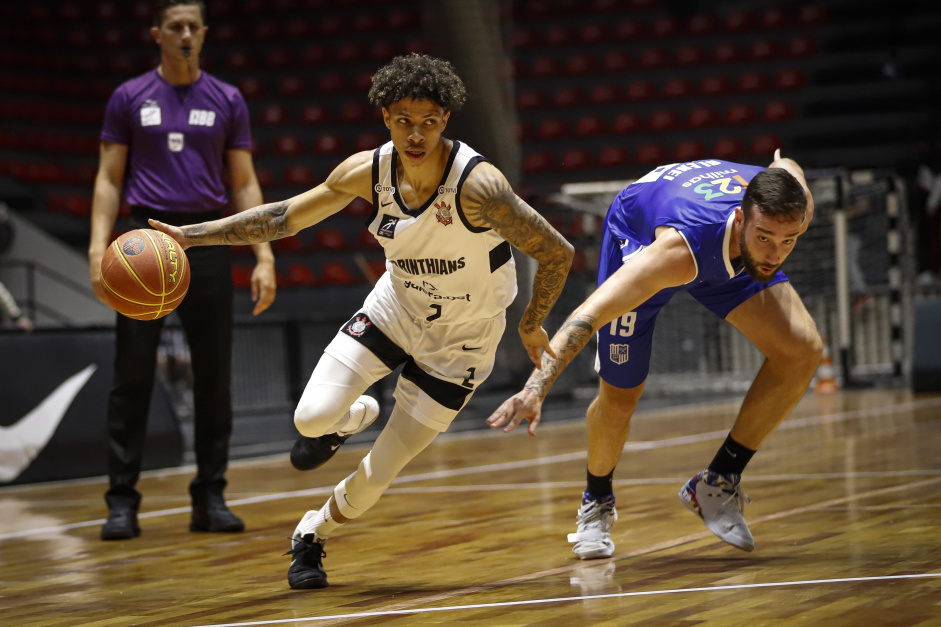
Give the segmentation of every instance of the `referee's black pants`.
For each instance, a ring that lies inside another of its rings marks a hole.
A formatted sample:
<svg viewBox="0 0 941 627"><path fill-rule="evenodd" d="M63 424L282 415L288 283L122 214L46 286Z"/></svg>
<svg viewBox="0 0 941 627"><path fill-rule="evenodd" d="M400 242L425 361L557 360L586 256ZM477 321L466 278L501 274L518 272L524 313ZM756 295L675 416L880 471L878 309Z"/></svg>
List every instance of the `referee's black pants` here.
<svg viewBox="0 0 941 627"><path fill-rule="evenodd" d="M231 254L228 246L191 247L186 252L191 268L191 282L186 296L177 309L190 350L193 374L194 422L194 445L198 472L189 486L193 502L203 502L211 495L221 495L224 488L232 426L231 377L233 322L233 288L231 272ZM147 422L155 377L157 351L165 318L149 321L134 320L117 314L116 351L113 382L107 409L110 487L105 497L110 506L139 507L140 494L135 487L140 474ZM132 216L135 227L147 227L146 218L153 217L172 225L184 225L223 217L221 211L196 214L174 214L134 206Z"/></svg>

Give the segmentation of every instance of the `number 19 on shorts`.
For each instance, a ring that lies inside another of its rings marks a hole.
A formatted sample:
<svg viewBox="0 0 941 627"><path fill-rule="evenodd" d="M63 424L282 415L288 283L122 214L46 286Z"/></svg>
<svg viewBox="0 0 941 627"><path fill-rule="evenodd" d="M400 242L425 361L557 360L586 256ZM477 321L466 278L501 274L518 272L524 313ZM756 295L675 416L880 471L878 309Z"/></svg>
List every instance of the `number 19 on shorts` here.
<svg viewBox="0 0 941 627"><path fill-rule="evenodd" d="M609 332L611 336L618 337L631 337L634 332L634 328L636 320L636 312L629 312L612 321L610 324Z"/></svg>

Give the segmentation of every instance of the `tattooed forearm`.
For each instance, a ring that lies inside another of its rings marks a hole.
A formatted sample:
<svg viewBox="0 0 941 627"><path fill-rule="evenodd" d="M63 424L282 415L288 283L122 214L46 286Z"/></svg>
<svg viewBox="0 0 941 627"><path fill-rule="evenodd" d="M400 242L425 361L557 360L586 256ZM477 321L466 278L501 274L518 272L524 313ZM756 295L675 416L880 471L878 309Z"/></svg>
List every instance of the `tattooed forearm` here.
<svg viewBox="0 0 941 627"><path fill-rule="evenodd" d="M528 333L538 328L543 322L562 291L574 253L573 247L543 218L511 190L504 177L495 170L486 170L469 179L464 191L465 215L474 222L492 228L513 246L538 261L539 266L534 279L532 297L520 324L521 331Z"/></svg>
<svg viewBox="0 0 941 627"><path fill-rule="evenodd" d="M523 388L534 392L543 400L553 384L561 373L581 350L587 345L595 332L596 317L586 314L573 313L553 338L551 343L557 356L553 358L547 353L543 353L541 368L534 371Z"/></svg>
<svg viewBox="0 0 941 627"><path fill-rule="evenodd" d="M294 233L288 228L286 221L287 201L262 205L220 220L183 227L183 232L189 245L244 245L261 243L289 236Z"/></svg>

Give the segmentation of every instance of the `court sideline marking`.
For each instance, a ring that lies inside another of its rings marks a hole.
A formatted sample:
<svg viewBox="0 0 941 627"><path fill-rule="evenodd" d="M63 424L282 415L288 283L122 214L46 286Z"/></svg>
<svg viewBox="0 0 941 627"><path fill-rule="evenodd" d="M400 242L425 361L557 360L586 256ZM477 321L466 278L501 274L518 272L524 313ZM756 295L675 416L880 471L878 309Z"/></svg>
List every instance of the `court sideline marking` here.
<svg viewBox="0 0 941 627"><path fill-rule="evenodd" d="M392 486L437 479L517 469L564 462L576 461L587 458L586 450L537 458L477 466L457 468L403 476L395 479ZM884 413L920 409L941 405L941 399L933 398L871 408L849 410L833 414L810 416L785 420L776 430L794 429L817 425L823 422L836 422L876 417ZM653 450L724 438L728 432L728 428L703 433L651 441L627 442L624 451ZM292 498L326 495L332 493L334 485L287 492L282 492L229 500L229 506L251 505ZM102 518L93 520L30 529L0 534L0 542L5 540L53 533L101 525L106 521ZM165 516L190 513L191 508L186 506L153 511L139 514L140 520Z"/></svg>

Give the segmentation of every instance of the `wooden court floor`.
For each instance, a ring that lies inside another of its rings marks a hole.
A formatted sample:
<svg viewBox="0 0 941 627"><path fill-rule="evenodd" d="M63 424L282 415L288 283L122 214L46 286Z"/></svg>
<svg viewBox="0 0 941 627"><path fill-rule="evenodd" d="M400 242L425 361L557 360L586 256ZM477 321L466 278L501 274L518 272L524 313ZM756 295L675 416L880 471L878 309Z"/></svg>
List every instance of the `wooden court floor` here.
<svg viewBox="0 0 941 627"><path fill-rule="evenodd" d="M43 626L453 625L497 626L658 625L941 625L941 396L915 396L906 391L865 391L830 395L809 394L751 462L742 485L753 501L745 510L757 547L747 554L718 541L675 497L680 486L709 461L729 428L737 404L727 401L638 414L616 477L619 518L612 535L618 547L612 559L577 561L568 545L583 484L585 432L578 410L550 413L537 438L493 431L442 436L413 462L373 509L329 538L325 563L332 586L318 591L291 591L286 582L288 538L303 512L320 504L334 484L350 472L367 449L350 445L317 472L293 471L285 455L232 463L227 497L249 528L241 535L190 534L187 489L191 468L149 473L142 478L142 537L124 542L100 542L105 483L101 479L0 489L0 626Z"/></svg>

